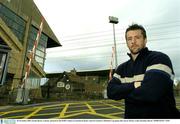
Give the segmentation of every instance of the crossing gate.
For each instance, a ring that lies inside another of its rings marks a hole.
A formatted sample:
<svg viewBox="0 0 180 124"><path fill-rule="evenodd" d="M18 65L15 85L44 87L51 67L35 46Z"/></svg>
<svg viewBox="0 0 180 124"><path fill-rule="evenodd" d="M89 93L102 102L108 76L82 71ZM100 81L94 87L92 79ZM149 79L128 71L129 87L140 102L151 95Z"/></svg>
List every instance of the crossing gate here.
<svg viewBox="0 0 180 124"><path fill-rule="evenodd" d="M35 52L39 42L40 38L43 28L44 19L45 18L41 17L41 21L38 33L37 34L36 39L35 39L33 47L30 53L30 56L29 61L26 66L26 70L25 75L22 82L22 85L18 88L17 93L16 103L20 103L27 104L29 99L29 91L26 87L25 84L26 86L27 80L28 78L30 73L32 61L33 60L35 56Z"/></svg>

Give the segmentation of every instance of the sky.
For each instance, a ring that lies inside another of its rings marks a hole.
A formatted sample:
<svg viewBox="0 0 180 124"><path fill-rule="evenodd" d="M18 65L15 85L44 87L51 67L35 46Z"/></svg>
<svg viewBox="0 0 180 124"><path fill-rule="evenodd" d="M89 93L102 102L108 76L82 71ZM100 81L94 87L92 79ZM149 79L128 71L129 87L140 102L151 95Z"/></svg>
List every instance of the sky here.
<svg viewBox="0 0 180 124"><path fill-rule="evenodd" d="M147 37L148 41L147 45L149 49L163 52L169 55L172 61L174 69L176 76L176 78L180 78L180 59L179 55L180 51L180 1L178 0L34 0L39 9L62 45L62 47L59 47L47 49L47 52L45 64L45 71L48 73L57 73L65 71L69 71L74 68L78 71L86 71L105 70L110 68L112 49L114 43L113 30L113 25L109 21L109 16L113 16L119 18L119 23L115 25L115 35L117 47L117 54L118 64L124 62L129 59L127 55L128 50L125 42L124 33L127 27L133 23L137 23L143 25L147 32Z"/></svg>

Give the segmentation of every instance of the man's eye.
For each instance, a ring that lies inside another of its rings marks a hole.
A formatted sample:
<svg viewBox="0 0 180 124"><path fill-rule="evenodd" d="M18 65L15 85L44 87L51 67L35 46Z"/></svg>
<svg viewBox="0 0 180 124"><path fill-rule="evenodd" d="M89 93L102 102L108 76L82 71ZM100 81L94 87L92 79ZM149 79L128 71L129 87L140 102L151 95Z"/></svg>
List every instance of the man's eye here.
<svg viewBox="0 0 180 124"><path fill-rule="evenodd" d="M140 36L136 36L136 39L140 39L141 37Z"/></svg>

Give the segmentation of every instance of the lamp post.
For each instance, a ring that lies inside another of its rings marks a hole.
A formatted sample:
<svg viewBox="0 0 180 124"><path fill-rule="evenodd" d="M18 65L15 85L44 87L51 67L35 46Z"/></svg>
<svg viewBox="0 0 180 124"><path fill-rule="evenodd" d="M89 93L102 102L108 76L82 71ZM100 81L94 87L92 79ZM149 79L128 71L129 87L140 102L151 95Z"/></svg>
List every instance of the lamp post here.
<svg viewBox="0 0 180 124"><path fill-rule="evenodd" d="M115 24L118 24L118 18L117 17L109 16L109 23L112 23L113 25L113 30L114 42L115 56L115 67L119 66L116 64L118 64L117 59L117 53L116 44L115 31Z"/></svg>

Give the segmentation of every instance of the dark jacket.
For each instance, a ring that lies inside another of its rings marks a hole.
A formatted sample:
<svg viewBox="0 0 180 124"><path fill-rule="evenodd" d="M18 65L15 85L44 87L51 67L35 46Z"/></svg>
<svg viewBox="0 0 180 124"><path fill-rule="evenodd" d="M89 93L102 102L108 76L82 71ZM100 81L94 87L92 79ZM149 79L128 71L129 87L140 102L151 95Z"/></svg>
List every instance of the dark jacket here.
<svg viewBox="0 0 180 124"><path fill-rule="evenodd" d="M140 51L140 52L135 61L133 61L131 56L129 53L130 60L118 66L113 76L112 80L109 81L107 89L107 94L110 99L118 100L125 99L125 118L149 118L153 119L158 118L158 119L163 118L168 118L166 119L175 118L180 118L179 113L176 107L173 91L173 82L174 72L172 67L172 63L167 55L160 52L150 51L146 47ZM141 86L137 88L134 87L134 82L139 81L141 82Z"/></svg>

